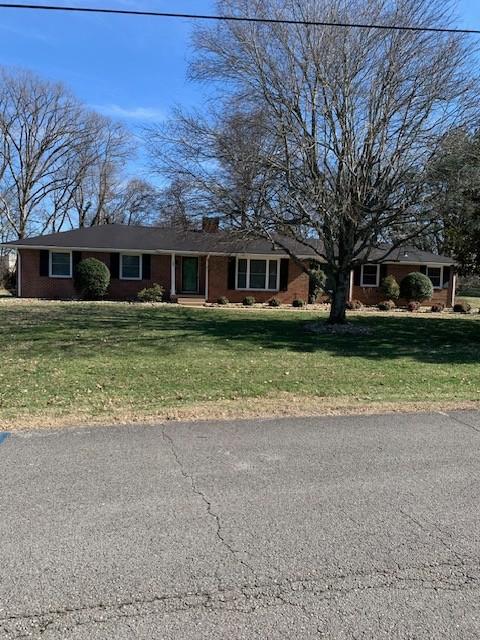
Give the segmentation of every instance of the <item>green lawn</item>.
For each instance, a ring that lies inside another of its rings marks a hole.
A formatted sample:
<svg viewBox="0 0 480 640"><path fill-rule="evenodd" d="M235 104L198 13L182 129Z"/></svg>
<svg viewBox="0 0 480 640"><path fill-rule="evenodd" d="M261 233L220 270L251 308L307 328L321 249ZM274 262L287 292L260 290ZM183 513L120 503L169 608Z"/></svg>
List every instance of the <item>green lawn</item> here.
<svg viewBox="0 0 480 640"><path fill-rule="evenodd" d="M422 315L393 314L389 315L353 314L352 321L372 328L371 336L310 335L303 331L303 324L320 314L308 311L191 309L169 306L158 307L126 304L24 303L2 299L0 303L0 424L7 426L46 421L71 421L77 418L105 421L163 415L168 408L194 407L199 403L211 402L218 407L224 401L236 401L244 405L249 398L303 397L369 403L417 401L435 402L480 400L480 316Z"/></svg>

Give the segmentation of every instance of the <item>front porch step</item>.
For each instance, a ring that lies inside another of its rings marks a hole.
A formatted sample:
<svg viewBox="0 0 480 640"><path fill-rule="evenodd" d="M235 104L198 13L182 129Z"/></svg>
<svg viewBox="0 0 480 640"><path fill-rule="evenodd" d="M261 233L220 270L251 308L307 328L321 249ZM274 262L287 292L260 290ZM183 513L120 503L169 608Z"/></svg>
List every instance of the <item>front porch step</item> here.
<svg viewBox="0 0 480 640"><path fill-rule="evenodd" d="M206 302L205 296L198 295L198 296L179 295L177 299L178 303L183 306L203 306Z"/></svg>

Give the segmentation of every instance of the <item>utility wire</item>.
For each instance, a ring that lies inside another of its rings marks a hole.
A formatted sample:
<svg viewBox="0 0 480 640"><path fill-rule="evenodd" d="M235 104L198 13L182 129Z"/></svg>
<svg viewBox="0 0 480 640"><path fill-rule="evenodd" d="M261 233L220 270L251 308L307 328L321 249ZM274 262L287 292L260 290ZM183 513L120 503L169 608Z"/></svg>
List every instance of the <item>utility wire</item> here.
<svg viewBox="0 0 480 640"><path fill-rule="evenodd" d="M420 32L471 34L480 35L480 29L466 29L393 25L358 23L350 23L310 20L282 19L226 15L207 15L183 13L161 12L142 10L133 10L110 8L66 6L35 4L0 3L0 9L14 9L47 11L74 12L156 17L163 18L219 21L253 23L276 24L324 27L349 28Z"/></svg>

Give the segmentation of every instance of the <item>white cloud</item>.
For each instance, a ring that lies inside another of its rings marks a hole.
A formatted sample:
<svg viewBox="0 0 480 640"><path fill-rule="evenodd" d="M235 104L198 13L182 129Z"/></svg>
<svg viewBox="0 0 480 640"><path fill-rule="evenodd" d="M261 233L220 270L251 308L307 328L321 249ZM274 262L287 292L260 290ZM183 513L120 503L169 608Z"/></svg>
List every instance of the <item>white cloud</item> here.
<svg viewBox="0 0 480 640"><path fill-rule="evenodd" d="M159 108L138 106L134 107L125 107L115 104L108 104L104 105L92 105L92 108L104 115L116 118L123 119L145 121L159 121L164 120L166 116L165 111Z"/></svg>

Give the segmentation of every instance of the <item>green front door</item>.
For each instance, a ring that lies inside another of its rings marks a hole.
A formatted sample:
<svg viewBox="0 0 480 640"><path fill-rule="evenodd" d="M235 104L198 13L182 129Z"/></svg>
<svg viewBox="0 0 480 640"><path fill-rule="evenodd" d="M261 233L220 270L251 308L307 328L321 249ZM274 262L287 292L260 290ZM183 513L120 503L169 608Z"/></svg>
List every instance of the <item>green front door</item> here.
<svg viewBox="0 0 480 640"><path fill-rule="evenodd" d="M182 262L182 292L187 293L198 293L198 257L183 257Z"/></svg>

